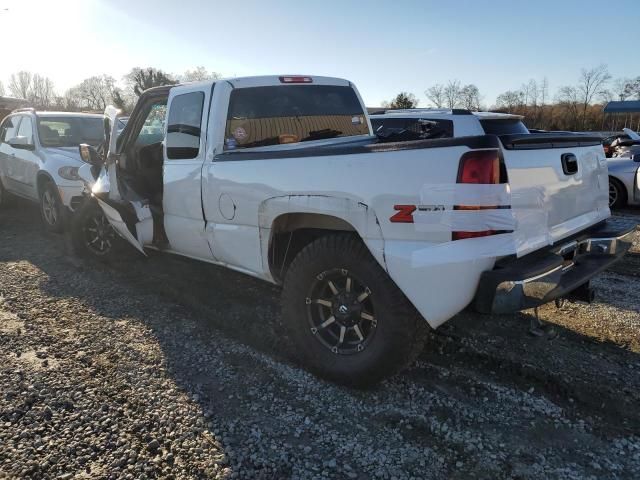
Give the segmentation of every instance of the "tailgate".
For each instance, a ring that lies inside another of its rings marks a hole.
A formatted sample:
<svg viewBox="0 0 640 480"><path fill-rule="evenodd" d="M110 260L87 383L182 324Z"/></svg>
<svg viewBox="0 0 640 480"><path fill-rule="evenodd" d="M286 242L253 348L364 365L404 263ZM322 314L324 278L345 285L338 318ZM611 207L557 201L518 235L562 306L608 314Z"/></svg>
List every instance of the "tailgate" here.
<svg viewBox="0 0 640 480"><path fill-rule="evenodd" d="M570 236L609 217L608 196L608 174L606 160L599 138L581 135L517 134L500 136L512 197L512 208L518 221L516 235L519 240L518 255L522 255Z"/></svg>

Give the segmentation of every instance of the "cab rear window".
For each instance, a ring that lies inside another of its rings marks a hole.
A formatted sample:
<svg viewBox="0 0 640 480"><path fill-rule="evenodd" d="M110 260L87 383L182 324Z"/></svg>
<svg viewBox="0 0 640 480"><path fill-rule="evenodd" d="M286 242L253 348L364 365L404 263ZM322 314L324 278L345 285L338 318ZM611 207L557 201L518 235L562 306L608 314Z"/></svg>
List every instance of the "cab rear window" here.
<svg viewBox="0 0 640 480"><path fill-rule="evenodd" d="M225 132L225 148L229 150L235 149L294 143L331 138L370 134L363 108L354 90L349 87L322 85L285 85L263 87L241 88L232 90Z"/></svg>
<svg viewBox="0 0 640 480"><path fill-rule="evenodd" d="M483 120L479 120L486 134L500 135L511 134L528 134L529 132L527 128L521 120L517 119L487 119Z"/></svg>
<svg viewBox="0 0 640 480"><path fill-rule="evenodd" d="M455 134L452 120L420 118L375 118L375 115L371 120L373 131L381 139L388 139L391 141L402 141L447 138L452 138Z"/></svg>

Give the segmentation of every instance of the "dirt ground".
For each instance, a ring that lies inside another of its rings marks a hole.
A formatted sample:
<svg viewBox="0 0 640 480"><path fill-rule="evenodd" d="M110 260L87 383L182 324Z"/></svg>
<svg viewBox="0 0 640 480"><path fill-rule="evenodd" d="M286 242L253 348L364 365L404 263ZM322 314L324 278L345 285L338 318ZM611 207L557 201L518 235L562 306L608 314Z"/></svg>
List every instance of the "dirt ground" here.
<svg viewBox="0 0 640 480"><path fill-rule="evenodd" d="M541 318L555 325L556 339L527 335L531 312L501 316L484 316L465 311L433 333L419 361L407 371L368 391L349 390L317 379L290 361L290 347L279 323L278 288L228 270L167 255L128 255L118 264L106 266L81 261L71 255L66 237L43 232L35 206L17 201L0 212L0 478L354 478L493 478L640 478L640 234L626 259L594 280L599 296L592 306L570 303L559 309L551 304L540 309ZM626 210L620 213L640 219L640 210Z"/></svg>

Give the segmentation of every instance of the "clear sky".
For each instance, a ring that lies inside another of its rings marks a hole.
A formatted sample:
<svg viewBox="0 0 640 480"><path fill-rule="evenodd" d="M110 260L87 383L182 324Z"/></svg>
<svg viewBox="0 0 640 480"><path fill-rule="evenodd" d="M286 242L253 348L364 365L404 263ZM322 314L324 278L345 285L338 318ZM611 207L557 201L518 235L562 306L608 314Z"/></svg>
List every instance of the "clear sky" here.
<svg viewBox="0 0 640 480"><path fill-rule="evenodd" d="M368 105L376 106L401 91L413 92L424 106L428 104L423 90L432 84L458 78L462 83L476 83L489 106L500 92L516 88L531 78L539 80L546 76L552 93L561 85L575 83L581 68L607 64L613 77L634 77L640 75L640 28L640 2L636 0L599 1L528 0L386 1L216 0L0 0L0 34L4 37L0 66L0 79L6 84L10 73L23 69L44 74L52 78L61 91L92 75L107 73L118 79L134 66L154 66L175 74L201 65L227 76L284 73L314 74L345 77L355 82Z"/></svg>

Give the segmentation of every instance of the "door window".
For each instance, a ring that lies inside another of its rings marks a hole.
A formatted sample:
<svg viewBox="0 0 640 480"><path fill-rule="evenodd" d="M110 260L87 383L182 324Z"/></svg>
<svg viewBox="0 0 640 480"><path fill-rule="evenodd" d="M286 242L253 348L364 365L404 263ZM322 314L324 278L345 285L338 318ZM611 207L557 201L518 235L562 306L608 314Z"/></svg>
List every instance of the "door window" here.
<svg viewBox="0 0 640 480"><path fill-rule="evenodd" d="M33 126L31 118L27 116L23 116L19 128L18 132L18 136L26 137L29 144L33 144Z"/></svg>
<svg viewBox="0 0 640 480"><path fill-rule="evenodd" d="M0 129L0 143L5 143L16 136L19 122L19 116L14 116L6 119L1 128Z"/></svg>
<svg viewBox="0 0 640 480"><path fill-rule="evenodd" d="M136 147L140 147L160 142L163 140L166 111L166 99L153 103L150 107L144 122L134 143Z"/></svg>
<svg viewBox="0 0 640 480"><path fill-rule="evenodd" d="M201 127L204 98L204 92L193 92L176 96L172 100L169 111L168 120L166 146L168 159L192 159L198 156L200 148Z"/></svg>

